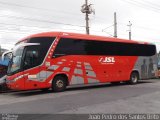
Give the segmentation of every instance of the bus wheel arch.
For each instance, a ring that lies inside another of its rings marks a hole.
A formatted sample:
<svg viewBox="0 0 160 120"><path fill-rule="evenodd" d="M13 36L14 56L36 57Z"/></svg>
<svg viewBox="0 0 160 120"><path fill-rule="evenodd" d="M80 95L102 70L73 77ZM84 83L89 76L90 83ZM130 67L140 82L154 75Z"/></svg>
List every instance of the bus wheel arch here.
<svg viewBox="0 0 160 120"><path fill-rule="evenodd" d="M129 83L133 85L133 84L137 84L139 79L140 79L139 72L136 70L135 70L131 72L130 77Z"/></svg>
<svg viewBox="0 0 160 120"><path fill-rule="evenodd" d="M56 92L60 92L65 91L66 87L69 85L68 76L65 74L58 74L56 75L55 75L52 81L52 90Z"/></svg>

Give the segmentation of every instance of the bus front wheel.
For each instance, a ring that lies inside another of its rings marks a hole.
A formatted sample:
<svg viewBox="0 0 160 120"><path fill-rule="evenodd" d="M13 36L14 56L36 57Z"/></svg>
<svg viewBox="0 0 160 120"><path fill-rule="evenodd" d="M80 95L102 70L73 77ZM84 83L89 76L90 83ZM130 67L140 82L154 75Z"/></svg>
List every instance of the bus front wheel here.
<svg viewBox="0 0 160 120"><path fill-rule="evenodd" d="M136 72L132 72L130 76L130 78L129 83L132 84L137 84L139 79L139 74Z"/></svg>
<svg viewBox="0 0 160 120"><path fill-rule="evenodd" d="M66 80L67 81L63 76L57 76L53 79L52 84L52 90L55 92L61 92L65 91L67 84Z"/></svg>

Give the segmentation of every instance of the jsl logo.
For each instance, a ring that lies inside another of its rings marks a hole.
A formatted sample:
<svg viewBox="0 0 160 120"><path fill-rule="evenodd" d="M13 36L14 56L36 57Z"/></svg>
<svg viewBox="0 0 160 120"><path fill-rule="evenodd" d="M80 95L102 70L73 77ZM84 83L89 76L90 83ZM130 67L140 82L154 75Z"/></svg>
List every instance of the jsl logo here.
<svg viewBox="0 0 160 120"><path fill-rule="evenodd" d="M115 63L115 58L113 57L100 57L99 60L100 63L107 63L111 64Z"/></svg>

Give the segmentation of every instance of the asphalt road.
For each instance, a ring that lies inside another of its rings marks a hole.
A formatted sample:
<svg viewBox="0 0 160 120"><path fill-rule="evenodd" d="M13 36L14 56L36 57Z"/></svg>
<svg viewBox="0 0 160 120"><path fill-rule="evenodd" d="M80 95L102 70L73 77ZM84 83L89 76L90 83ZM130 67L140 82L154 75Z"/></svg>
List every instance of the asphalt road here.
<svg viewBox="0 0 160 120"><path fill-rule="evenodd" d="M92 86L87 87L69 88L64 92L58 93L54 93L50 91L48 92L36 91L32 91L8 93L0 93L0 113L4 113L25 114L84 114L107 113L151 113L155 114L156 113L160 113L160 79L155 79L153 80L148 80L142 81L136 85L126 85L128 84L113 85L109 84Z"/></svg>

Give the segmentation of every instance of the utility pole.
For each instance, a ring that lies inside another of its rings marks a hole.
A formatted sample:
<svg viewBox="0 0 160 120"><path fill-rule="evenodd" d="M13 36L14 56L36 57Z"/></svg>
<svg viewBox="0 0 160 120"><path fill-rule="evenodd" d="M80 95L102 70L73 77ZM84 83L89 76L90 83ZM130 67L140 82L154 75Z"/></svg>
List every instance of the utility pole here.
<svg viewBox="0 0 160 120"><path fill-rule="evenodd" d="M117 38L117 16L115 11L114 14L114 37Z"/></svg>
<svg viewBox="0 0 160 120"><path fill-rule="evenodd" d="M91 6L93 4L89 4L88 6L88 0L85 0L85 4L81 6L81 12L84 13L85 13L86 27L86 34L89 34L90 33L89 28L89 14L94 13L94 11Z"/></svg>
<svg viewBox="0 0 160 120"><path fill-rule="evenodd" d="M131 34L132 36L131 32L132 34L131 27L132 25L130 21L129 20L129 24L127 25L129 28L128 32L129 30L129 40L131 40Z"/></svg>
<svg viewBox="0 0 160 120"><path fill-rule="evenodd" d="M86 14L85 12L86 16L86 34L89 34L89 14L88 13L89 9L88 4L88 0L85 0L86 8Z"/></svg>

